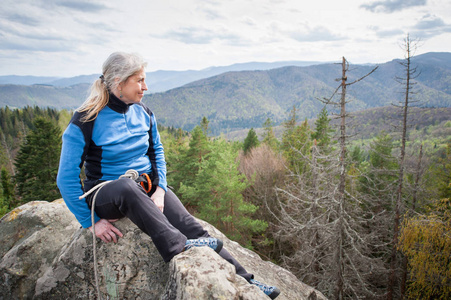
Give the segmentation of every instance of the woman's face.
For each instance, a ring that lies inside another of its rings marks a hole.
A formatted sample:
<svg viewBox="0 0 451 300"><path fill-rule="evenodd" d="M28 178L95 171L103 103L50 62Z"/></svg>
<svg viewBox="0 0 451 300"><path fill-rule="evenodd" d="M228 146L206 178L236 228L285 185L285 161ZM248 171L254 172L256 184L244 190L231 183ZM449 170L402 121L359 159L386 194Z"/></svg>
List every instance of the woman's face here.
<svg viewBox="0 0 451 300"><path fill-rule="evenodd" d="M144 91L147 91L147 86L145 82L146 75L144 69L128 78L127 81L120 83L118 87L119 95L122 94L122 98L118 97L127 104L139 103L142 99L144 95Z"/></svg>

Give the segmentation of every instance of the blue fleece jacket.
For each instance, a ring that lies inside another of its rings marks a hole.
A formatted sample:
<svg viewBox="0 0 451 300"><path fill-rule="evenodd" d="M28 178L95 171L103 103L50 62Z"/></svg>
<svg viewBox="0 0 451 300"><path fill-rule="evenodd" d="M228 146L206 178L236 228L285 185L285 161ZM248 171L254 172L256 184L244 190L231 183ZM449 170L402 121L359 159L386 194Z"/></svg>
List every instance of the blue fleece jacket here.
<svg viewBox="0 0 451 300"><path fill-rule="evenodd" d="M117 179L129 169L135 169L139 174L146 173L151 174L153 185L157 185L167 191L166 166L163 147L161 143L154 114L142 103L129 105L126 104L111 94L108 105L100 111L96 119L89 122L80 121L85 114L76 111L62 137L63 143L57 180L57 184L64 199L69 209L84 228L91 226L91 213L85 199L79 199L80 196L101 181L113 180ZM80 171L84 164L86 179L83 187L80 177ZM95 223L100 219L96 214Z"/></svg>

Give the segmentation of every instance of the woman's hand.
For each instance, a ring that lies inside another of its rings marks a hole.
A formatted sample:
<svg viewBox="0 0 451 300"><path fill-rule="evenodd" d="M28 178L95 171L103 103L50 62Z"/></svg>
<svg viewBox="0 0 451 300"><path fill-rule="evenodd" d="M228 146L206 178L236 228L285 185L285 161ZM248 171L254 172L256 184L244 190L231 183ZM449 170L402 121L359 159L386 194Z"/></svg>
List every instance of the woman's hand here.
<svg viewBox="0 0 451 300"><path fill-rule="evenodd" d="M120 231L107 220L105 219L100 219L99 221L95 223L95 232L96 236L106 243L112 242L117 243L117 236L122 237L123 235ZM93 231L92 226L88 228L92 231ZM116 220L112 220L110 221L114 221Z"/></svg>
<svg viewBox="0 0 451 300"><path fill-rule="evenodd" d="M156 205L160 210L162 213L164 209L164 200L165 192L161 187L157 186L156 191L152 194L151 199Z"/></svg>

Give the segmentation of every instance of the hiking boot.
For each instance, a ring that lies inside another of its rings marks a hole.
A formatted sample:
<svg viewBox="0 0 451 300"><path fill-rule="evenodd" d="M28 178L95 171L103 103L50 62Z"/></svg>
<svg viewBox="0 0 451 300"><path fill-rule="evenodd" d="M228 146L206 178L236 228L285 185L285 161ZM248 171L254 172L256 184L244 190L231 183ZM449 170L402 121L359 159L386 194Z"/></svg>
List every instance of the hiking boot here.
<svg viewBox="0 0 451 300"><path fill-rule="evenodd" d="M253 279L252 280L251 278L250 283L258 287L264 294L268 296L272 299L274 299L280 294L280 290L276 287L272 286L269 286L265 284L260 282Z"/></svg>
<svg viewBox="0 0 451 300"><path fill-rule="evenodd" d="M223 242L219 239L211 237L207 238L189 239L186 242L183 252L193 247L198 247L207 246L211 248L216 252L219 253L223 246Z"/></svg>

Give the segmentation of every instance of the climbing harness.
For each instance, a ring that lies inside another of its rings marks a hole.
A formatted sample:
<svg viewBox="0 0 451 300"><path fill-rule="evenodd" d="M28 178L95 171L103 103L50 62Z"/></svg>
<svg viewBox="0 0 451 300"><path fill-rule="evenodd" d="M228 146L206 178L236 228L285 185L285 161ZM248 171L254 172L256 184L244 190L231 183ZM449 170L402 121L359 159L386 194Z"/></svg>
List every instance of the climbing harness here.
<svg viewBox="0 0 451 300"><path fill-rule="evenodd" d="M99 184L90 189L88 192L79 197L79 199L83 199L95 191L95 193L92 199L91 208L91 222L92 226L93 248L93 258L96 287L98 299L101 300L102 298L100 292L99 282L98 275L97 267L96 246L95 222L94 213L95 203L97 195L101 188L102 188L113 180L109 180L111 181L106 181ZM146 192L147 193L151 192L152 184L149 176L145 173L140 176L136 170L131 169L126 171L127 172L118 178L129 178L135 181L139 182Z"/></svg>

